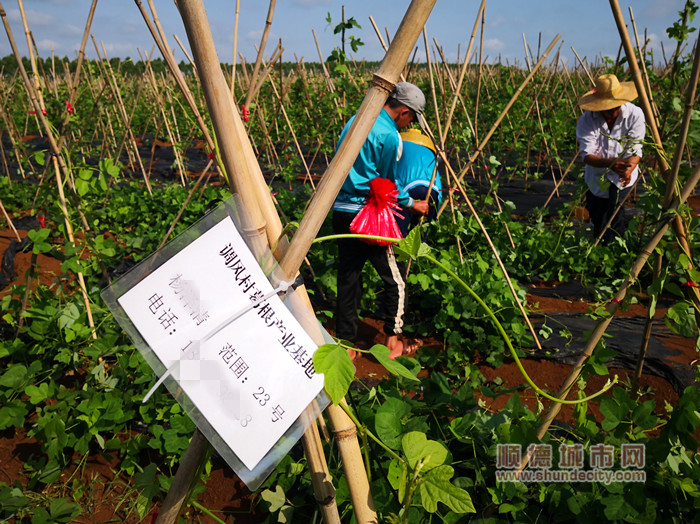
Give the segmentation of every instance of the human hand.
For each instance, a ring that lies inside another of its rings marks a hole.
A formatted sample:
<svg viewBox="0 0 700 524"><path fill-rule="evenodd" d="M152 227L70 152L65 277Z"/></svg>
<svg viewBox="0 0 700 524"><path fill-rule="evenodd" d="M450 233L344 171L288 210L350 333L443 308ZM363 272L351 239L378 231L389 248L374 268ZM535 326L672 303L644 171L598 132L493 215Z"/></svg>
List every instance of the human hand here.
<svg viewBox="0 0 700 524"><path fill-rule="evenodd" d="M625 159L616 161L612 166L612 170L619 176L623 187L629 184L631 177L631 175L635 168L638 163Z"/></svg>
<svg viewBox="0 0 700 524"><path fill-rule="evenodd" d="M422 216L426 216L429 211L429 206L428 201L424 200L415 200L413 206L410 210L415 214Z"/></svg>

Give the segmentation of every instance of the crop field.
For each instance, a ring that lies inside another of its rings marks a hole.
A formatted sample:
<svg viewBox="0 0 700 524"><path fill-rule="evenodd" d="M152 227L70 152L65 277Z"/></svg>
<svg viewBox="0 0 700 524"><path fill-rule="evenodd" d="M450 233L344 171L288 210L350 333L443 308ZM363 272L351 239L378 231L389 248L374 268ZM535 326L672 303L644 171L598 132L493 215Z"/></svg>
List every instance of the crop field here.
<svg viewBox="0 0 700 524"><path fill-rule="evenodd" d="M351 362L344 340L322 346L313 360L334 408L350 421L361 465L350 471L334 415L324 414L316 425L340 522L354 522L358 512L356 477L365 474L378 522L696 522L700 504L700 408L698 336L700 313L700 199L695 190L700 174L700 113L696 102L700 53L692 23L697 6L690 0L669 34L678 45L661 59L634 45L657 136L647 127L640 179L625 204L629 229L606 245L594 236L585 206L584 166L576 142L577 100L606 72L630 81L634 75L625 54L562 65L558 39L518 64L482 63L477 53L451 64L427 41L429 60L410 58L401 74L426 92L425 124L439 150L444 205L435 221L422 223L394 248L407 263L408 321L404 331L421 342L417 352L389 361L376 306L382 299L382 281L366 267L357 358ZM295 245L332 169L340 131L365 101L379 64L353 60L342 43L325 63L283 62L275 49L257 64L220 65L238 126L248 143L237 164L228 159L207 89L194 63L159 57L134 61L6 56L0 63L0 520L15 523L96 522L164 522L162 507L183 473L183 456L198 433L190 415L164 387L142 402L159 378L105 304L101 292L244 187L237 165L263 176L263 199L280 220L279 234L269 241L274 253ZM182 505L179 522L321 522L326 518L306 439L292 448L257 490L249 491L218 453L207 447ZM317 320L334 336L337 254L328 208L299 268ZM529 454L528 477L508 478L522 464L508 453ZM564 464L572 449L586 457L579 467ZM610 476L574 480L572 470ZM642 450L642 461L628 462L628 449ZM353 25L349 22L342 33L350 46ZM603 452L612 462L594 467Z"/></svg>

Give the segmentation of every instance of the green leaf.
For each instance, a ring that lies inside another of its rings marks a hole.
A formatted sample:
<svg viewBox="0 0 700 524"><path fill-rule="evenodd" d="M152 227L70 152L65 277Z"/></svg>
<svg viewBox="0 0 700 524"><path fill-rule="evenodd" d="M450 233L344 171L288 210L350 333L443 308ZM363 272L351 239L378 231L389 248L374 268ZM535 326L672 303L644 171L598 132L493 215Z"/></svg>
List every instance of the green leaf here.
<svg viewBox="0 0 700 524"><path fill-rule="evenodd" d="M393 374L407 379L412 381L419 382L419 378L407 368L395 360L389 358L390 351L386 346L380 345L375 345L370 348L370 352L383 367Z"/></svg>
<svg viewBox="0 0 700 524"><path fill-rule="evenodd" d="M68 501L62 497L51 501L49 508L49 513L53 520L52 522L69 522L82 513L82 509L77 505Z"/></svg>
<svg viewBox="0 0 700 524"><path fill-rule="evenodd" d="M154 482L155 477L157 472L157 468L156 464L151 463L142 470L134 475L134 486L140 491L137 498L137 510L141 519L143 519L151 506L152 499L158 494L160 490L158 483Z"/></svg>
<svg viewBox="0 0 700 524"><path fill-rule="evenodd" d="M417 431L412 431L403 436L402 441L402 448L411 469L415 470L421 462L421 472L426 472L444 463L448 456L448 450L444 445L436 441L428 440L425 434Z"/></svg>
<svg viewBox="0 0 700 524"><path fill-rule="evenodd" d="M10 389L14 389L20 386L26 378L28 373L26 367L22 364L17 364L7 369L7 370L0 378L0 386Z"/></svg>
<svg viewBox="0 0 700 524"><path fill-rule="evenodd" d="M413 259L430 254L431 250L429 246L421 241L421 232L420 228L413 228L404 239L402 239L394 249L396 252L400 261L408 259Z"/></svg>
<svg viewBox="0 0 700 524"><path fill-rule="evenodd" d="M34 385L30 385L25 388L25 393L30 397L29 399L32 404L37 404L45 400L49 395L49 385L45 382L38 386Z"/></svg>
<svg viewBox="0 0 700 524"><path fill-rule="evenodd" d="M313 359L314 370L319 373L324 375L324 387L330 399L334 404L338 404L346 394L354 377L354 367L351 359L345 348L338 344L326 344L319 347L314 354Z"/></svg>
<svg viewBox="0 0 700 524"><path fill-rule="evenodd" d="M601 399L600 406L600 412L606 417L600 425L607 431L611 430L618 426L621 422L620 407L612 398L603 396Z"/></svg>
<svg viewBox="0 0 700 524"><path fill-rule="evenodd" d="M286 499L284 491L280 485L276 485L274 492L266 488L261 494L261 498L270 504L269 509L269 513L274 513L281 509L285 505Z"/></svg>
<svg viewBox="0 0 700 524"><path fill-rule="evenodd" d="M34 157L35 162L41 166L45 166L45 151L38 151L33 155Z"/></svg>
<svg viewBox="0 0 700 524"><path fill-rule="evenodd" d="M658 417L653 414L653 410L655 406L655 402L652 400L648 400L637 406L634 410L632 416L632 421L637 425L644 429L650 429L654 427L658 421Z"/></svg>
<svg viewBox="0 0 700 524"><path fill-rule="evenodd" d="M28 237L32 240L33 244L33 254L39 254L49 252L52 248L51 244L47 240L51 231L47 228L40 228L42 229L28 231Z"/></svg>
<svg viewBox="0 0 700 524"><path fill-rule="evenodd" d="M28 410L22 401L16 399L9 401L4 401L2 407L0 407L0 431L11 427L23 427Z"/></svg>
<svg viewBox="0 0 700 524"><path fill-rule="evenodd" d="M602 498L602 502L605 507L604 514L611 521L618 521L634 515L630 515L630 510L634 510L625 500L624 496L619 494L607 496Z"/></svg>
<svg viewBox="0 0 700 524"><path fill-rule="evenodd" d="M399 449L401 446L401 436L404 431L402 418L411 413L410 405L396 398L390 397L380 406L375 415L375 430L378 436L386 445L392 449Z"/></svg>
<svg viewBox="0 0 700 524"><path fill-rule="evenodd" d="M422 506L429 512L434 514L437 510L438 502L442 502L456 513L475 513L475 509L471 498L468 492L452 484L450 481L454 473L453 467L446 465L441 465L431 470L423 477L423 481L419 486L419 490Z"/></svg>
<svg viewBox="0 0 700 524"><path fill-rule="evenodd" d="M58 323L59 327L63 330L70 327L78 320L80 316L80 312L77 306L73 303L69 303L62 311L58 319Z"/></svg>

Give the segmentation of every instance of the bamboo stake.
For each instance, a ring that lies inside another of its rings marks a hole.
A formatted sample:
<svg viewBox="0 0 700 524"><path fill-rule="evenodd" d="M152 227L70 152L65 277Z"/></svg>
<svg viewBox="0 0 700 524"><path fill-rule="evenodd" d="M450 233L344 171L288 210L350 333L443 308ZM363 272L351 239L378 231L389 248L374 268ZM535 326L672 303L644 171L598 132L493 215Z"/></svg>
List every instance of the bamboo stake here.
<svg viewBox="0 0 700 524"><path fill-rule="evenodd" d="M480 40L479 49L479 67L477 73L477 90L475 102L475 111L474 120L477 124L475 130L477 132L474 136L474 141L478 143L478 123L480 97L483 63L483 41L484 35L485 13L485 8L481 16Z"/></svg>
<svg viewBox="0 0 700 524"><path fill-rule="evenodd" d="M3 167L6 174L8 183L8 187L12 187L12 182L10 170L7 162L7 158L3 142L0 135L0 154L2 158Z"/></svg>
<svg viewBox="0 0 700 524"><path fill-rule="evenodd" d="M165 42L161 39L156 28L143 7L141 0L134 0L141 13L143 18L171 73L183 94L188 105L192 111L209 149L209 152L214 152L216 149L214 141L210 135L206 124L203 119L195 100L185 80L184 76L177 65L170 49ZM150 7L155 16L155 9L151 3Z"/></svg>
<svg viewBox="0 0 700 524"><path fill-rule="evenodd" d="M654 317L651 305L648 309L642 339L642 341L637 359L634 376L632 382L632 390L638 390L639 384L643 370L644 363L652 330ZM658 279L661 273L662 267L663 255L657 252L655 260L653 276L654 280Z"/></svg>
<svg viewBox="0 0 700 524"><path fill-rule="evenodd" d="M527 85L548 55L561 35L557 34L548 47L540 59L516 91L511 99L501 113L497 120L477 148L477 150L469 157L469 161L456 178L461 182L468 169L479 156L504 117L507 112L517 99L524 88ZM445 203L441 208L440 212L445 208Z"/></svg>
<svg viewBox="0 0 700 524"><path fill-rule="evenodd" d="M141 159L137 144L129 123L129 119L123 102L118 84L110 63L107 57L103 45L103 53L105 54L104 63L105 70L108 74L108 81L111 89L119 111L118 114L122 120L128 139L133 149L134 154L136 158L149 194L152 196L152 188ZM99 59L99 51L93 35L93 42Z"/></svg>
<svg viewBox="0 0 700 524"><path fill-rule="evenodd" d="M204 178L207 173L213 165L213 160L209 160L204 170L193 185L188 194L181 208L176 216L159 246L158 249L159 250L164 246L186 208L194 192L199 184Z"/></svg>
<svg viewBox="0 0 700 524"><path fill-rule="evenodd" d="M256 60L251 77L251 80L244 104L246 109L249 109L251 101L257 94L257 89L251 90L251 86L255 86L263 56L275 8L276 0L270 0L267 16Z"/></svg>
<svg viewBox="0 0 700 524"><path fill-rule="evenodd" d="M68 238L71 243L75 245L75 241L69 213L67 208L59 164L55 155L52 156L57 182L57 186L59 194L61 209L64 216L64 221ZM82 271L78 271L77 275L86 310L89 325L91 329L91 335L94 340L98 339L93 318L88 294ZM80 265L79 260L76 264Z"/></svg>
<svg viewBox="0 0 700 524"><path fill-rule="evenodd" d="M446 76L450 86L453 90L453 95L452 102L450 109L450 113L443 132L443 136L447 137L449 129L456 104L453 103L457 100L459 100L467 120L467 123L473 135L476 135L476 130L468 111L461 92L461 87L458 88L458 83L453 76L448 63L440 46L435 38L433 38L434 43L442 62L442 69ZM443 97L445 94L443 91Z"/></svg>
<svg viewBox="0 0 700 524"><path fill-rule="evenodd" d="M682 154L687 138L689 132L693 109L695 105L695 99L698 81L700 80L700 45L698 40L696 40L692 69L686 93L685 109L678 138L670 172L667 183L665 202L669 202L673 192L673 188L676 183L682 159Z"/></svg>
<svg viewBox="0 0 700 524"><path fill-rule="evenodd" d="M78 88L80 84L83 63L85 55L84 51L86 46L89 32L98 0L93 0L89 11L78 54L75 73L72 79L70 73L66 74L65 77L69 85L70 92L68 101L71 106L75 105L76 101ZM61 126L61 137L59 141L59 148L63 147L65 143L65 130L71 116L67 112Z"/></svg>
<svg viewBox="0 0 700 524"><path fill-rule="evenodd" d="M555 186L554 190L550 194L547 200L543 206L543 208L546 208L561 184L573 165L575 161L578 157L581 151L577 151L570 162L560 179ZM537 216L541 216L542 212L541 213Z"/></svg>
<svg viewBox="0 0 700 524"><path fill-rule="evenodd" d="M326 80L327 85L330 92L335 92L335 87L327 68L316 35L315 30L312 29L312 32L316 46L322 68L324 76Z"/></svg>
<svg viewBox="0 0 700 524"><path fill-rule="evenodd" d="M657 154L664 177L669 168L663 153L663 146L655 117L650 105L649 98L646 91L633 47L617 0L609 0L625 52L627 56L628 63L637 91L640 101L640 105L645 115L646 122L650 129L654 142L658 146Z"/></svg>
<svg viewBox="0 0 700 524"><path fill-rule="evenodd" d="M231 93L231 97L235 99L235 91L236 69L237 44L238 40L238 24L239 18L240 0L236 0L235 16L234 27L233 44L232 61L232 69L230 89Z"/></svg>
<svg viewBox="0 0 700 524"><path fill-rule="evenodd" d="M216 134L219 139L219 147L224 165L230 175L229 180L246 204L250 217L250 225L247 232L255 245L260 248L266 245L264 211L267 202L273 205L258 166L255 162L250 143L245 136L244 127L228 93L228 89L221 89L226 83L219 64L205 12L201 2L182 2L179 7L198 68ZM169 514L176 516L183 499L175 492L171 498L170 492L164 503L167 507ZM188 450L201 461L202 455L195 452L200 448L206 448L206 442L194 438ZM314 471L312 475L326 476L328 472ZM256 164L259 177L251 168L252 163ZM268 231L274 229L275 224L268 224ZM279 217L275 215L277 222L276 227L280 229ZM190 484L183 481L179 488ZM158 522L172 522L172 520Z"/></svg>
<svg viewBox="0 0 700 524"><path fill-rule="evenodd" d="M658 108L655 103L653 97L653 93L651 86L643 52L643 48L641 47L633 12L632 7L628 6L629 12L634 34L641 67L640 67L643 79L646 86L650 104L658 122L661 117Z"/></svg>
<svg viewBox="0 0 700 524"><path fill-rule="evenodd" d="M12 221L10 217L5 209L1 199L0 200L0 209L1 211L8 223L9 228L11 229L15 236L18 242L21 242L21 238Z"/></svg>
<svg viewBox="0 0 700 524"><path fill-rule="evenodd" d="M580 58L573 46L571 46L571 48L578 61L586 74L590 82L590 85L593 86L595 85L595 81L584 63Z"/></svg>
<svg viewBox="0 0 700 524"><path fill-rule="evenodd" d="M672 205L668 208L668 212L661 218L657 229L640 253L629 273L613 298L606 308L608 315L599 322L591 335L585 348L561 387L557 396L561 399L565 399L578 378L585 363L592 354L626 295L627 291L636 280L639 273L668 229L675 216L674 212L685 202L700 180L700 166L698 166L691 175L681 192L680 197L676 197ZM537 431L537 439L541 440L561 408L561 404L557 402L552 402L541 418ZM523 458L520 469L524 468L529 460L529 455Z"/></svg>
<svg viewBox="0 0 700 524"><path fill-rule="evenodd" d="M179 169L182 187L186 186L185 177L184 179L185 169L182 162L178 148L176 146L176 140L171 129L164 107L164 103L158 92L158 87L152 67L149 65L147 68L146 74L150 80L156 102L159 109L166 128L166 131L174 153L176 162Z"/></svg>
<svg viewBox="0 0 700 524"><path fill-rule="evenodd" d="M28 48L28 53L32 70L32 75L31 79L35 92L37 98L42 109L45 109L45 102L43 98L42 86L39 80L40 76L37 67L36 57L34 51L33 38L28 27L24 6L22 0L18 0L18 5L20 12Z"/></svg>
<svg viewBox="0 0 700 524"><path fill-rule="evenodd" d="M476 34L478 30L479 22L483 15L485 10L486 0L482 0L475 21L470 38L467 50L455 91L458 97L461 95L461 90L463 81L472 52L473 44ZM444 135L448 135L457 101L456 96L452 102L445 127Z"/></svg>
<svg viewBox="0 0 700 524"><path fill-rule="evenodd" d="M316 187L314 183L308 166L301 148L295 134L294 128L287 114L282 97L278 92L274 82L269 83L272 87L274 93L279 102L279 107L284 117L286 123L291 134L298 153L304 166L306 172L306 176L312 187L313 191L315 191Z"/></svg>
<svg viewBox="0 0 700 524"><path fill-rule="evenodd" d="M192 66L195 75L197 74L196 65L193 61L190 55L176 34L173 34L174 39L175 39L178 44L178 45Z"/></svg>
<svg viewBox="0 0 700 524"><path fill-rule="evenodd" d="M71 181L71 175L61 155L61 151L54 137L52 129L47 119L43 114L39 105L39 101L34 88L27 74L18 51L4 8L0 2L0 14L14 55L18 64L18 70L23 80L28 97L34 109L37 118L45 132L48 140L50 149L54 157L58 159L59 164L67 180ZM79 205L77 207L80 217L87 231L90 229L86 219L81 211ZM70 189L75 189L69 183Z"/></svg>
<svg viewBox="0 0 700 524"><path fill-rule="evenodd" d="M669 203L676 187L676 181L669 169L654 113L651 107L641 75L640 71L626 26L617 0L609 0L630 68L647 124L651 130L655 146L655 152L658 158L663 177L666 182L666 194L663 208ZM674 232L681 248L688 255L689 263L688 269L692 268L692 255L685 228L680 216L676 216L672 224ZM700 291L696 288L690 288L690 297L695 307L696 317L700 323ZM677 152L676 156L682 155L682 149Z"/></svg>

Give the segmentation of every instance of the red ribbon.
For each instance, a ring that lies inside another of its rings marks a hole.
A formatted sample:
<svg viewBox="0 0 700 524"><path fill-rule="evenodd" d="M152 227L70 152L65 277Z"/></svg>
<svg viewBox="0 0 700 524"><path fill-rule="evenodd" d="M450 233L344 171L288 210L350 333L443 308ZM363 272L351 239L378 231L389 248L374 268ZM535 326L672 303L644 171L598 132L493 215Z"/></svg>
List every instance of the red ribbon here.
<svg viewBox="0 0 700 524"><path fill-rule="evenodd" d="M245 104L242 104L241 106L243 117L245 122L249 121L249 116L250 114L248 110L245 106Z"/></svg>
<svg viewBox="0 0 700 524"><path fill-rule="evenodd" d="M65 105L66 103L68 113L72 115L73 113L74 115L74 109L73 107L67 99L65 102Z"/></svg>
<svg viewBox="0 0 700 524"><path fill-rule="evenodd" d="M621 305L621 303L618 299L614 298L610 300L612 301L610 302L613 302L619 305Z"/></svg>

